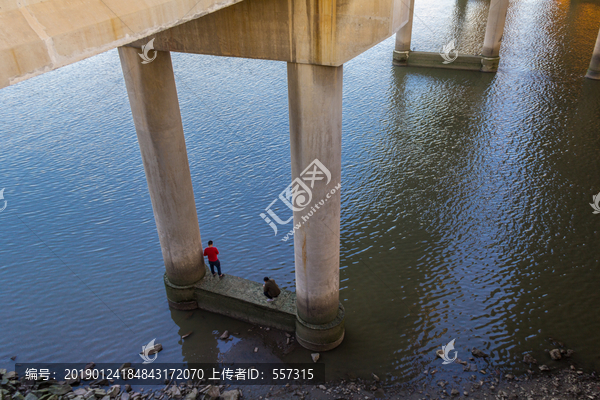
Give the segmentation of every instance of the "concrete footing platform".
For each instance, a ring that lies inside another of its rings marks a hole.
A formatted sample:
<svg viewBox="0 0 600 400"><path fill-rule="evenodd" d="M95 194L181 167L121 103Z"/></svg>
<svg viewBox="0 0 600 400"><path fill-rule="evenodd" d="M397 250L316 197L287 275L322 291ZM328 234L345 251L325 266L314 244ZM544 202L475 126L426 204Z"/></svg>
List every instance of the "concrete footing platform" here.
<svg viewBox="0 0 600 400"><path fill-rule="evenodd" d="M296 294L282 288L280 295L272 302L267 302L267 298L263 295L263 284L227 274L222 278L212 276L211 272L207 269L206 276L194 285L185 287L173 285L164 274L165 286L167 290L167 297L172 308L186 310L198 308L255 324L261 325L292 332L296 330Z"/></svg>
<svg viewBox="0 0 600 400"><path fill-rule="evenodd" d="M497 72L499 61L499 57L489 58L477 55L458 55L454 61L444 64L444 60L439 53L433 52L407 51L394 51L393 62L395 66L420 67L440 68L447 69L468 70L484 72Z"/></svg>

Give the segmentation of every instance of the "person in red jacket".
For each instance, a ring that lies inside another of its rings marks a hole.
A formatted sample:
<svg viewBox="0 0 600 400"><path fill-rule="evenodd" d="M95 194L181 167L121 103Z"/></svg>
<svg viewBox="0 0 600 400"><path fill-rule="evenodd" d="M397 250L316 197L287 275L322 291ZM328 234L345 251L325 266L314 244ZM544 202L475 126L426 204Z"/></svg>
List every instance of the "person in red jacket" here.
<svg viewBox="0 0 600 400"><path fill-rule="evenodd" d="M214 269L216 265L219 277L223 277L224 275L221 271L220 262L217 256L219 252L217 248L213 246L213 241L208 241L208 247L204 251L204 256L207 256L209 261L210 266L213 276L216 276Z"/></svg>

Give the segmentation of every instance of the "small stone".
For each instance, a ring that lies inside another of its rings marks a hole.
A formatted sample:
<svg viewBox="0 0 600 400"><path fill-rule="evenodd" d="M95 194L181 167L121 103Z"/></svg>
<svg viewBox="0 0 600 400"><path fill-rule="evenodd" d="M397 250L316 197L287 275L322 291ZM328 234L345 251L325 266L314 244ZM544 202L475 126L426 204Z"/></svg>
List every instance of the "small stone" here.
<svg viewBox="0 0 600 400"><path fill-rule="evenodd" d="M240 391L237 389L234 390L226 391L221 394L221 399L224 400L238 400L240 397Z"/></svg>
<svg viewBox="0 0 600 400"><path fill-rule="evenodd" d="M574 353L574 351L570 349L567 349L565 353L565 357L571 357Z"/></svg>
<svg viewBox="0 0 600 400"><path fill-rule="evenodd" d="M87 390L82 388L79 388L74 391L74 392L75 395L80 396L84 396L87 392Z"/></svg>
<svg viewBox="0 0 600 400"><path fill-rule="evenodd" d="M258 347L255 347L254 350L255 354L256 353L259 351Z"/></svg>
<svg viewBox="0 0 600 400"><path fill-rule="evenodd" d="M285 336L288 338L292 337L291 336L288 332L285 332Z"/></svg>
<svg viewBox="0 0 600 400"><path fill-rule="evenodd" d="M471 351L472 355L476 357L484 358L489 357L489 355L485 353L481 350L474 348Z"/></svg>
<svg viewBox="0 0 600 400"><path fill-rule="evenodd" d="M460 394L458 390L454 388L451 391L451 395L454 396L458 396Z"/></svg>
<svg viewBox="0 0 600 400"><path fill-rule="evenodd" d="M530 364L537 364L537 360L532 356L529 354L525 354L523 360L523 362Z"/></svg>
<svg viewBox="0 0 600 400"><path fill-rule="evenodd" d="M424 370L423 373L423 374L428 375L429 373L429 371L428 370Z"/></svg>
<svg viewBox="0 0 600 400"><path fill-rule="evenodd" d="M18 356L12 356L10 359L14 361L17 357Z"/></svg>
<svg viewBox="0 0 600 400"><path fill-rule="evenodd" d="M550 368L548 366L544 365L540 365L539 368L540 371L550 371Z"/></svg>
<svg viewBox="0 0 600 400"><path fill-rule="evenodd" d="M319 385L318 388L322 390L326 390L326 387L323 385Z"/></svg>
<svg viewBox="0 0 600 400"><path fill-rule="evenodd" d="M29 393L25 396L25 400L38 400L38 399L33 393Z"/></svg>
<svg viewBox="0 0 600 400"><path fill-rule="evenodd" d="M495 386L492 385L488 388L492 391L494 391L495 390Z"/></svg>
<svg viewBox="0 0 600 400"><path fill-rule="evenodd" d="M577 373L579 375L583 375L584 372L582 370L578 370Z"/></svg>
<svg viewBox="0 0 600 400"><path fill-rule="evenodd" d="M287 338L286 339L286 344L289 345L290 343L291 342L289 337Z"/></svg>
<svg viewBox="0 0 600 400"><path fill-rule="evenodd" d="M514 376L511 374L505 374L504 377L505 379L510 380L514 379Z"/></svg>
<svg viewBox="0 0 600 400"><path fill-rule="evenodd" d="M469 394L467 391L464 391L463 394L466 398Z"/></svg>
<svg viewBox="0 0 600 400"><path fill-rule="evenodd" d="M219 338L219 339L224 340L228 339L230 336L229 331L227 330L225 330Z"/></svg>
<svg viewBox="0 0 600 400"><path fill-rule="evenodd" d="M311 355L312 361L316 363L319 359L320 358L320 354L318 353L312 353Z"/></svg>
<svg viewBox="0 0 600 400"><path fill-rule="evenodd" d="M60 396L64 395L69 392L72 391L72 387L70 385L66 384L64 385L51 385L49 388L50 393Z"/></svg>
<svg viewBox="0 0 600 400"><path fill-rule="evenodd" d="M380 381L380 379L376 374L372 373L372 376L375 381L378 382Z"/></svg>
<svg viewBox="0 0 600 400"><path fill-rule="evenodd" d="M196 400L196 399L198 395L198 391L195 387L192 391L185 396L185 400Z"/></svg>
<svg viewBox="0 0 600 400"><path fill-rule="evenodd" d="M499 396L505 398L503 397L508 397L508 395L505 391L501 390L498 393Z"/></svg>
<svg viewBox="0 0 600 400"><path fill-rule="evenodd" d="M436 356L443 359L444 355L444 351L442 349L438 349L437 351L436 349Z"/></svg>
<svg viewBox="0 0 600 400"><path fill-rule="evenodd" d="M112 398L116 397L119 393L121 388L120 389L120 385L114 385L107 391L107 395L111 397Z"/></svg>
<svg viewBox="0 0 600 400"><path fill-rule="evenodd" d="M266 331L270 331L270 327L266 327L265 329Z"/></svg>
<svg viewBox="0 0 600 400"><path fill-rule="evenodd" d="M191 331L181 336L182 339L184 339L190 336L193 332Z"/></svg>
<svg viewBox="0 0 600 400"><path fill-rule="evenodd" d="M555 360L559 360L562 358L561 353L559 349L552 349L554 350L550 350L549 353L552 359Z"/></svg>
<svg viewBox="0 0 600 400"><path fill-rule="evenodd" d="M481 370L479 371L480 373L485 375L486 373L486 371L485 370Z"/></svg>
<svg viewBox="0 0 600 400"><path fill-rule="evenodd" d="M132 388L130 384L126 384L125 387L125 391L127 392L131 392L132 390Z"/></svg>
<svg viewBox="0 0 600 400"><path fill-rule="evenodd" d="M576 370L576 367L573 365L572 366L571 364L570 369L574 371Z"/></svg>
<svg viewBox="0 0 600 400"><path fill-rule="evenodd" d="M220 391L218 386L213 386L211 385L207 391L204 398L207 400L214 400L218 399L220 395Z"/></svg>

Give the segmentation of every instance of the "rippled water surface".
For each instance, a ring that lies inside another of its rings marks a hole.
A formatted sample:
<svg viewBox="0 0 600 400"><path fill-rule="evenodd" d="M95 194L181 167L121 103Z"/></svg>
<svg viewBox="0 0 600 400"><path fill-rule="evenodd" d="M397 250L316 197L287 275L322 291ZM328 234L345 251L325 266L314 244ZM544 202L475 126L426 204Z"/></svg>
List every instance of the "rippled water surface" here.
<svg viewBox="0 0 600 400"><path fill-rule="evenodd" d="M490 353L490 366L519 372L524 351L546 361L551 336L576 351L574 362L588 369L599 368L600 306L599 236L600 218L589 205L600 186L600 83L583 79L600 25L600 1L511 1L498 74L392 67L393 37L345 64L342 180L341 299L347 311L347 334L342 346L324 356L332 378L350 370L361 376L373 371L409 380L432 366L453 371L433 358L435 350L455 337L459 357L466 358L468 349L476 347ZM247 325L205 312L187 321L184 313L168 310L162 278L164 268L143 169L117 52L112 51L0 90L0 186L8 203L0 215L0 365L10 365L10 355L24 361L116 362L133 357L152 337L163 343L162 362L219 360L236 346L215 340L223 329L246 331ZM259 281L266 273L291 290L294 286L293 246L278 239L258 215L291 180L285 63L172 54L202 235L217 242L225 272ZM479 53L483 41L488 1L416 1L413 49L434 52L454 38L461 53ZM307 361L307 352L297 351L283 359ZM178 335L192 329L195 335L182 345ZM235 339L253 341L252 332Z"/></svg>

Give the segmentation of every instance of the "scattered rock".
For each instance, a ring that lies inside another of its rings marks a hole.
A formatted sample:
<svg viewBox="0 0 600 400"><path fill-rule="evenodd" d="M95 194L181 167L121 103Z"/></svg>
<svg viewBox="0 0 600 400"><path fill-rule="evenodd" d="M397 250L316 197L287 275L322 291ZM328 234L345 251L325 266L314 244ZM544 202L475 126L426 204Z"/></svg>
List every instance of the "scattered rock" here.
<svg viewBox="0 0 600 400"><path fill-rule="evenodd" d="M255 347L254 350L255 353L257 353L259 349L257 348L259 347Z"/></svg>
<svg viewBox="0 0 600 400"><path fill-rule="evenodd" d="M230 336L229 331L227 330L225 330L219 338L219 339L224 340L228 339Z"/></svg>
<svg viewBox="0 0 600 400"><path fill-rule="evenodd" d="M120 389L120 385L114 385L107 391L107 395L112 398L114 398L119 394L121 387Z"/></svg>
<svg viewBox="0 0 600 400"><path fill-rule="evenodd" d="M318 388L322 390L326 390L326 387L323 385L319 385Z"/></svg>
<svg viewBox="0 0 600 400"><path fill-rule="evenodd" d="M70 385L66 384L64 385L51 385L49 388L50 393L60 396L64 395L67 393L72 391L72 387Z"/></svg>
<svg viewBox="0 0 600 400"><path fill-rule="evenodd" d="M436 356L440 358L443 358L444 357L444 353L442 349L438 349L437 351L436 349Z"/></svg>
<svg viewBox="0 0 600 400"><path fill-rule="evenodd" d="M193 332L191 331L181 336L182 339L184 339L190 336Z"/></svg>
<svg viewBox="0 0 600 400"><path fill-rule="evenodd" d="M270 327L266 327L265 329L266 331L270 331Z"/></svg>
<svg viewBox="0 0 600 400"><path fill-rule="evenodd" d="M549 353L552 359L555 360L559 360L562 358L561 353L559 349L552 349L554 350L550 350Z"/></svg>
<svg viewBox="0 0 600 400"><path fill-rule="evenodd" d="M454 396L458 396L460 394L458 390L454 388L451 391L451 395Z"/></svg>
<svg viewBox="0 0 600 400"><path fill-rule="evenodd" d="M237 400L240 398L241 394L239 390L235 389L235 390L226 391L221 394L221 399L224 400Z"/></svg>
<svg viewBox="0 0 600 400"><path fill-rule="evenodd" d="M192 391L185 396L185 400L196 400L196 399L198 395L198 391L195 387Z"/></svg>
<svg viewBox="0 0 600 400"><path fill-rule="evenodd" d="M29 393L25 396L25 400L38 400L38 399L33 393Z"/></svg>
<svg viewBox="0 0 600 400"><path fill-rule="evenodd" d="M315 361L315 363L319 360L320 356L320 354L318 353L312 353L311 356L314 363Z"/></svg>
<svg viewBox="0 0 600 400"><path fill-rule="evenodd" d="M84 396L87 392L87 390L82 388L81 388L74 390L74 394L78 396Z"/></svg>
<svg viewBox="0 0 600 400"><path fill-rule="evenodd" d="M504 377L505 379L510 380L514 379L514 376L511 374L505 374Z"/></svg>
<svg viewBox="0 0 600 400"><path fill-rule="evenodd" d="M287 332L285 332L285 336L288 338L292 337L290 336L292 335Z"/></svg>
<svg viewBox="0 0 600 400"><path fill-rule="evenodd" d="M489 355L485 353L481 350L474 348L471 351L472 355L476 357L484 358L489 357Z"/></svg>
<svg viewBox="0 0 600 400"><path fill-rule="evenodd" d="M464 391L463 394L466 398L469 394L467 391Z"/></svg>
<svg viewBox="0 0 600 400"><path fill-rule="evenodd" d="M127 384L125 386L125 391L127 392L131 392L132 390L132 389L131 385Z"/></svg>
<svg viewBox="0 0 600 400"><path fill-rule="evenodd" d="M525 354L523 358L523 362L530 364L537 364L537 360L532 356L529 354Z"/></svg>
<svg viewBox="0 0 600 400"><path fill-rule="evenodd" d="M206 392L204 399L209 400L214 400L218 399L220 395L220 391L218 386L216 386L210 385L208 390Z"/></svg>
<svg viewBox="0 0 600 400"><path fill-rule="evenodd" d="M539 368L540 371L550 371L550 368L548 366L544 365L540 365Z"/></svg>
<svg viewBox="0 0 600 400"><path fill-rule="evenodd" d="M17 357L18 356L12 356L10 359L14 361Z"/></svg>
<svg viewBox="0 0 600 400"><path fill-rule="evenodd" d="M571 357L574 353L574 351L570 349L567 349L565 353L565 357Z"/></svg>
<svg viewBox="0 0 600 400"><path fill-rule="evenodd" d="M375 381L378 382L380 381L380 379L376 374L372 373L372 376Z"/></svg>
<svg viewBox="0 0 600 400"><path fill-rule="evenodd" d="M162 344L158 343L156 344L154 344L154 346L146 350L148 355L152 355L157 353L163 350Z"/></svg>

